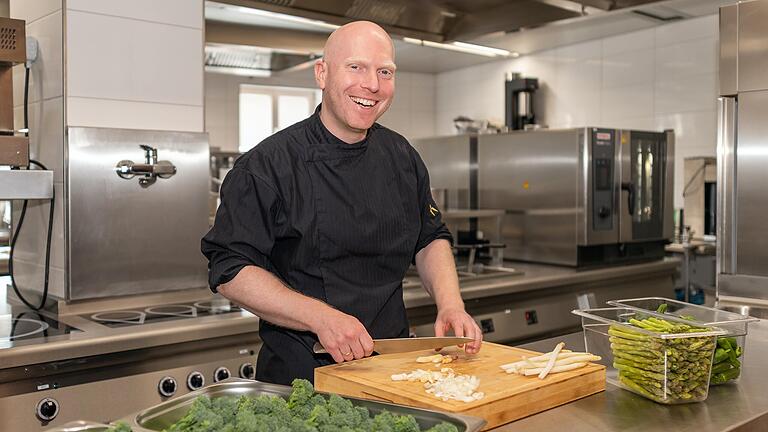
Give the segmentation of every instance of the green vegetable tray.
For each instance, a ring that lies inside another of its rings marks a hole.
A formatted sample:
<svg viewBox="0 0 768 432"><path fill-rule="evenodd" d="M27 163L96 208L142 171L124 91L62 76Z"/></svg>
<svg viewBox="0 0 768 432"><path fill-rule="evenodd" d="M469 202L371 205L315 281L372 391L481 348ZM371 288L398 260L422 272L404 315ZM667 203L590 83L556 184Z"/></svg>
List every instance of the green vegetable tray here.
<svg viewBox="0 0 768 432"><path fill-rule="evenodd" d="M292 387L265 383L256 381L231 378L145 409L122 420L131 424L133 432L162 431L170 427L184 417L190 409L195 400L200 396L206 396L212 399L230 396L246 396L257 397L263 395L269 395L288 398L291 393ZM444 422L454 425L459 432L473 432L480 431L485 424L485 420L473 417L445 413L380 402L345 397L355 406L367 408L371 415L376 415L385 410L394 414L409 415L413 416L421 429L425 430Z"/></svg>
<svg viewBox="0 0 768 432"><path fill-rule="evenodd" d="M729 332L726 336L718 338L710 385L729 384L737 383L740 376L742 365L746 358L744 350L749 323L758 321L760 319L736 313L713 308L660 297L645 297L641 298L624 299L607 302L608 304L619 307L626 307L646 312L657 312L683 319L704 327L717 327Z"/></svg>
<svg viewBox="0 0 768 432"><path fill-rule="evenodd" d="M718 337L726 335L728 331L715 327L704 327L676 317L624 307L573 310L573 314L581 316L586 350L603 358L600 362L607 366L606 377L608 382L662 404L678 404L704 401L707 397L713 359Z"/></svg>

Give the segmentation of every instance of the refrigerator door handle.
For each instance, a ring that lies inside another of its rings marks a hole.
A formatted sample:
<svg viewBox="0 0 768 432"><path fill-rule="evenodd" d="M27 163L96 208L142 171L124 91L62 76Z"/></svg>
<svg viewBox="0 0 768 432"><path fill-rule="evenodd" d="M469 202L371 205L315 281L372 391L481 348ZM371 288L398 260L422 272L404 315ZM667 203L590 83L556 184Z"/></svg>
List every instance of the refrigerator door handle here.
<svg viewBox="0 0 768 432"><path fill-rule="evenodd" d="M716 262L717 274L735 274L736 263L735 244L737 227L735 223L736 211L736 175L735 168L737 145L737 101L735 97L719 97L718 102L717 175L716 233L717 243ZM718 298L719 296L719 282L718 285Z"/></svg>

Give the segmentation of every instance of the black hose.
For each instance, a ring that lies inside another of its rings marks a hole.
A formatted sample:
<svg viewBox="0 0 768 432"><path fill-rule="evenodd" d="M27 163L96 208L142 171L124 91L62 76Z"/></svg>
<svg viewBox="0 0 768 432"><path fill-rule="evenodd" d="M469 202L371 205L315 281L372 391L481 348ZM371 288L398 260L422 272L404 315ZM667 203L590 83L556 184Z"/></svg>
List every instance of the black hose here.
<svg viewBox="0 0 768 432"><path fill-rule="evenodd" d="M28 307L36 311L40 310L44 307L47 300L49 287L50 265L50 255L55 204L55 186L52 190L52 195L50 199L50 206L46 247L44 278L44 283L42 296L39 305L35 306L22 295L15 281L13 269L13 259L15 248L19 233L21 230L26 213L28 204L28 200L24 200L18 222L18 226L12 236L11 241L9 259L8 264L12 287L18 298ZM24 115L24 122L25 136L29 136L28 111L29 73L29 68L25 66L24 107L23 106ZM44 170L49 170L43 164L37 161L30 159L30 164L38 167Z"/></svg>
<svg viewBox="0 0 768 432"><path fill-rule="evenodd" d="M43 293L39 305L35 306L23 296L15 282L13 266L13 257L18 236L21 230L27 209L28 204L28 200L23 200L22 210L18 221L18 225L11 239L11 247L9 259L9 272L11 279L11 285L18 298L28 307L34 310L40 310L44 307L48 297L50 273L50 257L55 205L55 188L52 193L49 216L46 244ZM44 170L48 170L45 166L39 162L30 159L30 163L35 165Z"/></svg>

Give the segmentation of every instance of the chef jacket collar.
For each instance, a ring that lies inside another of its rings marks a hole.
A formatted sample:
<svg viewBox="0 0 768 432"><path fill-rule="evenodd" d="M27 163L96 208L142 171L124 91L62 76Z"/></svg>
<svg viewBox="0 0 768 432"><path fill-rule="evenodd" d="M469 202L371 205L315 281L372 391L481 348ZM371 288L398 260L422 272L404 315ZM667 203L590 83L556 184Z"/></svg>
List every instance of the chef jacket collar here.
<svg viewBox="0 0 768 432"><path fill-rule="evenodd" d="M312 116L313 120L317 127L317 131L319 132L321 142L331 144L342 150L353 150L363 149L367 146L371 131L376 125L376 123L366 131L366 137L360 141L353 143L347 143L331 133L322 122L320 115L322 104L318 104Z"/></svg>

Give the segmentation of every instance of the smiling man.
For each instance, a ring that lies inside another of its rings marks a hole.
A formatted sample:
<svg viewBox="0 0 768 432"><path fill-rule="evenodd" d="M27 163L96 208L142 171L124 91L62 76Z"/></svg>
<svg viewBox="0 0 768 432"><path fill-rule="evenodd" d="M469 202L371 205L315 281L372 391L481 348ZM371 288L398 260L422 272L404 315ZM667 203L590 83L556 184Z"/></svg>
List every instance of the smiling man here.
<svg viewBox="0 0 768 432"><path fill-rule="evenodd" d="M450 246L451 237L430 194L428 174L421 158L404 137L376 123L392 102L395 89L394 47L385 30L370 22L354 22L337 29L327 40L323 59L315 63L315 80L323 92L322 103L312 116L269 137L238 160L221 187L221 202L213 228L202 240L202 249L209 261L209 287L257 314L261 319L259 329L263 345L258 356L256 379L288 385L295 377L312 380L314 367L361 358L373 354L373 338L408 337L408 325L401 283L410 264L415 262L424 286L437 304L436 335L453 334L475 338L465 349L472 354L479 350L483 333L464 309ZM318 340L331 355L313 355L312 347Z"/></svg>

